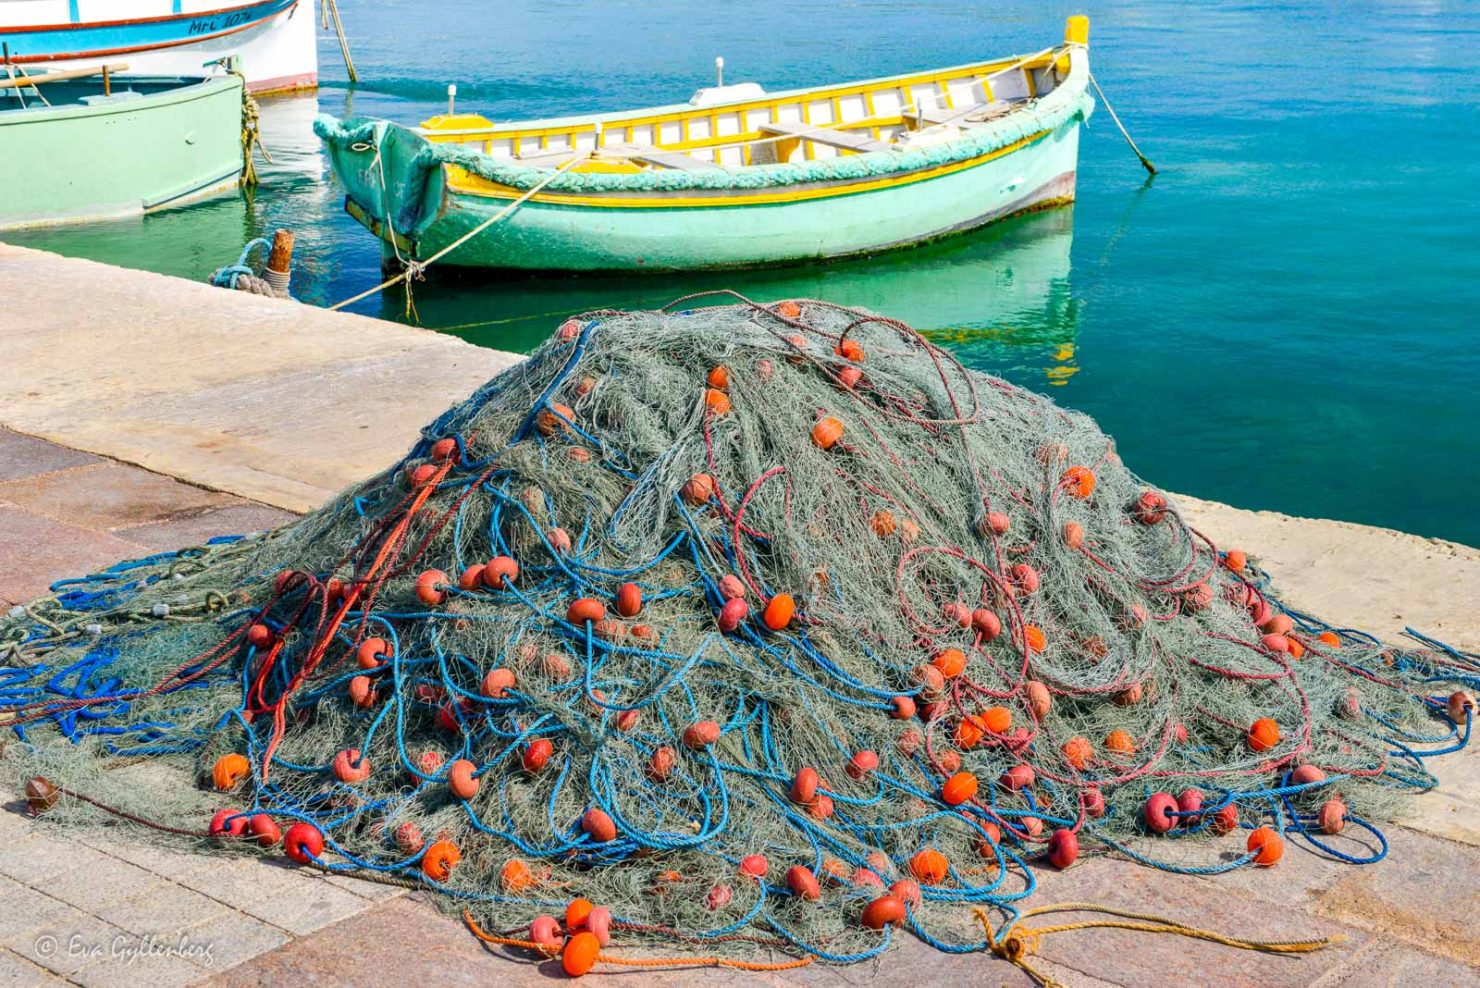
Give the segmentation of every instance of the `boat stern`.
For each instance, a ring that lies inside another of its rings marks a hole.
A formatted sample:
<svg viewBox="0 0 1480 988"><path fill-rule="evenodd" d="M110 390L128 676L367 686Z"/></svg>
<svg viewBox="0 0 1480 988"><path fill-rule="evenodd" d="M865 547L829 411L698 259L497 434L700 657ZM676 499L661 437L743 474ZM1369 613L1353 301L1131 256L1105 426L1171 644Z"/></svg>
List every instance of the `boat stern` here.
<svg viewBox="0 0 1480 988"><path fill-rule="evenodd" d="M411 130L383 120L342 120L322 115L315 121L314 130L324 144L331 170L346 192L345 210L382 242L386 257L415 258L421 233L443 211L445 187L442 164L430 153L430 144Z"/></svg>

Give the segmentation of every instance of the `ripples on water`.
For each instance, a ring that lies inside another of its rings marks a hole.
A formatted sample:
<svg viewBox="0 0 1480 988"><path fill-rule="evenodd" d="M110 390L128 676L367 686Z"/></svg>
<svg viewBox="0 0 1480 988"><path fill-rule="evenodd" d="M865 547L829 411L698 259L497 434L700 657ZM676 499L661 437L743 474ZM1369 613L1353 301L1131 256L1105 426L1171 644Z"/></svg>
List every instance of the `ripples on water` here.
<svg viewBox="0 0 1480 988"><path fill-rule="evenodd" d="M1095 414L1133 467L1165 487L1246 506L1365 522L1480 544L1480 517L1470 496L1480 478L1480 438L1467 420L1470 393L1480 376L1480 207L1477 202L1480 4L1458 3L1197 5L1141 0L1075 5L1091 15L1095 72L1162 174L1150 186L1102 111L1084 136L1076 207L1017 219L940 245L865 261L750 274L495 280L463 276L430 280L415 291L422 322L483 345L527 350L567 313L602 306L656 305L690 292L728 286L762 299L809 295L871 307L912 322L977 366ZM1023 2L974 5L923 0L765 0L744 4L658 0L606 3L539 0L345 0L341 4L365 86L349 91L330 39L321 50L327 83L316 98L264 100L264 124L275 160L261 189L134 222L9 236L14 241L197 279L234 259L244 241L284 224L299 231L297 293L319 305L355 294L379 281L378 245L343 213L308 127L318 109L418 121L443 107L446 83L458 83L460 106L498 119L679 101L712 78L714 55L725 55L729 80L754 79L773 89L904 71L1038 48L1062 36L1062 12ZM400 320L405 298L392 292L356 310Z"/></svg>

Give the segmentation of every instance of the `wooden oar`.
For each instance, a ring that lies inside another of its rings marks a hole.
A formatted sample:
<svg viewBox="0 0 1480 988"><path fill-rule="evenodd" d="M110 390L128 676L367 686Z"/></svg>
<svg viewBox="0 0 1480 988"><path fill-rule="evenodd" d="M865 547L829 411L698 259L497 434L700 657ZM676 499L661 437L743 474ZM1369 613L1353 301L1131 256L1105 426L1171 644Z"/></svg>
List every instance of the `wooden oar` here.
<svg viewBox="0 0 1480 988"><path fill-rule="evenodd" d="M91 68L51 72L35 76L24 75L14 78L0 79L0 89L31 87L47 83L86 78L96 75L126 71L130 66L126 63L115 63Z"/></svg>

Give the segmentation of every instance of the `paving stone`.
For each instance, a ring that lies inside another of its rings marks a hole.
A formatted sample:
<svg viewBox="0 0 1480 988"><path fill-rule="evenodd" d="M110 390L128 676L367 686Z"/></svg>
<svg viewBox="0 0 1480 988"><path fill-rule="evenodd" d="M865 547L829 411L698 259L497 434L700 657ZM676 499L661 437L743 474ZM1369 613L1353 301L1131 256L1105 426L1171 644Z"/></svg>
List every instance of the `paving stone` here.
<svg viewBox="0 0 1480 988"><path fill-rule="evenodd" d="M0 894L0 944L7 942L12 938L39 929L54 918L70 909L66 904L24 886L18 886L7 892Z"/></svg>
<svg viewBox="0 0 1480 988"><path fill-rule="evenodd" d="M140 956L96 961L70 976L70 980L87 988L133 988L145 984L151 988L183 988L202 979L201 969L182 956L144 954Z"/></svg>
<svg viewBox="0 0 1480 988"><path fill-rule="evenodd" d="M127 936L123 931L70 906L62 906L63 910L36 928L9 938L4 945L34 963L64 977L107 956L118 938Z"/></svg>
<svg viewBox="0 0 1480 988"><path fill-rule="evenodd" d="M228 906L191 889L171 884L155 887L138 896L109 903L92 911L98 917L136 936L154 936L167 939L176 937L183 932L215 920L231 911Z"/></svg>
<svg viewBox="0 0 1480 988"><path fill-rule="evenodd" d="M135 865L173 882L205 869L220 866L220 859L204 853L199 854L124 840L109 836L83 836L82 842L103 853Z"/></svg>
<svg viewBox="0 0 1480 988"><path fill-rule="evenodd" d="M205 945L207 953L191 957L192 963L205 972L219 973L288 943L288 934L256 919L237 912L228 913L189 932L190 941Z"/></svg>
<svg viewBox="0 0 1480 988"><path fill-rule="evenodd" d="M31 963L19 954L0 947L0 983L10 988L53 988L67 983L44 969Z"/></svg>
<svg viewBox="0 0 1480 988"><path fill-rule="evenodd" d="M121 463L106 461L96 465L65 472L0 483L0 498L38 514L67 521L72 524L101 531L134 526L202 513L236 502L233 496L208 491L181 482L173 478Z"/></svg>
<svg viewBox="0 0 1480 988"><path fill-rule="evenodd" d="M297 515L277 508L243 501L207 512L139 526L117 529L115 534L140 543L156 551L172 550L200 544L215 536L253 533L278 527L296 519Z"/></svg>
<svg viewBox="0 0 1480 988"><path fill-rule="evenodd" d="M344 875L325 875L322 880L337 887L363 898L375 902L387 900L408 893L407 889L365 880Z"/></svg>
<svg viewBox="0 0 1480 988"><path fill-rule="evenodd" d="M1173 974L1197 982L1266 987L1306 985L1340 965L1369 938L1354 927L1303 912L1297 902L1280 903L1250 896L1237 889L1220 887L1218 879L1202 879L1177 875L1108 858L1087 859L1063 874L1043 874L1043 888L1028 904L1036 907L1062 901L1083 901L1163 916L1193 926L1239 937L1281 940L1342 934L1349 942L1306 955L1286 956L1245 951L1182 937L1102 929L1057 933L1043 939L1039 952L1043 958L1077 970L1130 985L1160 983ZM1094 918L1093 914L1069 914L1029 919L1027 927Z"/></svg>
<svg viewBox="0 0 1480 988"><path fill-rule="evenodd" d="M1312 895L1312 912L1397 939L1466 964L1480 965L1480 909L1476 908L1475 876L1480 874L1480 850L1397 827L1389 831L1390 855L1377 866L1358 869Z"/></svg>
<svg viewBox="0 0 1480 988"><path fill-rule="evenodd" d="M1346 964L1312 983L1311 988L1409 988L1413 986L1460 986L1480 983L1480 969L1389 941L1377 939L1352 954Z"/></svg>
<svg viewBox="0 0 1480 988"><path fill-rule="evenodd" d="M164 880L159 876L122 860L108 856L91 848L84 848L90 857L95 854L97 858L38 884L38 888L46 894L94 915L101 915L100 910L112 904L137 898L160 887Z"/></svg>
<svg viewBox="0 0 1480 988"><path fill-rule="evenodd" d="M80 866L96 864L104 858L102 854L77 842L57 840L32 831L19 839L0 846L0 873L23 884L43 886L46 880L59 876Z"/></svg>
<svg viewBox="0 0 1480 988"><path fill-rule="evenodd" d="M102 458L36 437L0 428L0 482L15 480L103 462Z"/></svg>
<svg viewBox="0 0 1480 988"><path fill-rule="evenodd" d="M124 559L135 558L149 554L143 545L105 533L94 531L12 506L0 506L0 594L13 601L28 601L46 594L54 581L97 571Z"/></svg>
<svg viewBox="0 0 1480 988"><path fill-rule="evenodd" d="M230 867L199 872L182 880L185 885L258 919L295 934L309 933L365 909L370 903L365 899L336 887L315 876L274 868L268 863L247 860Z"/></svg>

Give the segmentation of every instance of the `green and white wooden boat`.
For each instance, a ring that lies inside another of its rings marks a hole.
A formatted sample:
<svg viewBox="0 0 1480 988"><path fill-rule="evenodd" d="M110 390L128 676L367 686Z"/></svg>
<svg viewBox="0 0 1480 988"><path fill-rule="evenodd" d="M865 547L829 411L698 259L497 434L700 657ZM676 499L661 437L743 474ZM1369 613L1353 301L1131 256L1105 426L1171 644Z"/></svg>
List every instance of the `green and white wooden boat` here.
<svg viewBox="0 0 1480 988"><path fill-rule="evenodd" d="M111 79L111 73L127 66L110 67L46 73L0 72L0 230L91 221L141 215L237 187L243 168L242 78L236 74L203 79Z"/></svg>
<svg viewBox="0 0 1480 988"><path fill-rule="evenodd" d="M1072 17L1063 43L1028 55L867 81L770 94L751 83L699 91L688 104L617 113L498 124L476 115L443 115L413 130L384 121L319 118L315 126L347 195L346 209L381 240L385 261L495 268L581 270L680 270L770 265L866 254L939 238L1027 210L1073 201L1080 125L1090 112L1087 18Z"/></svg>

